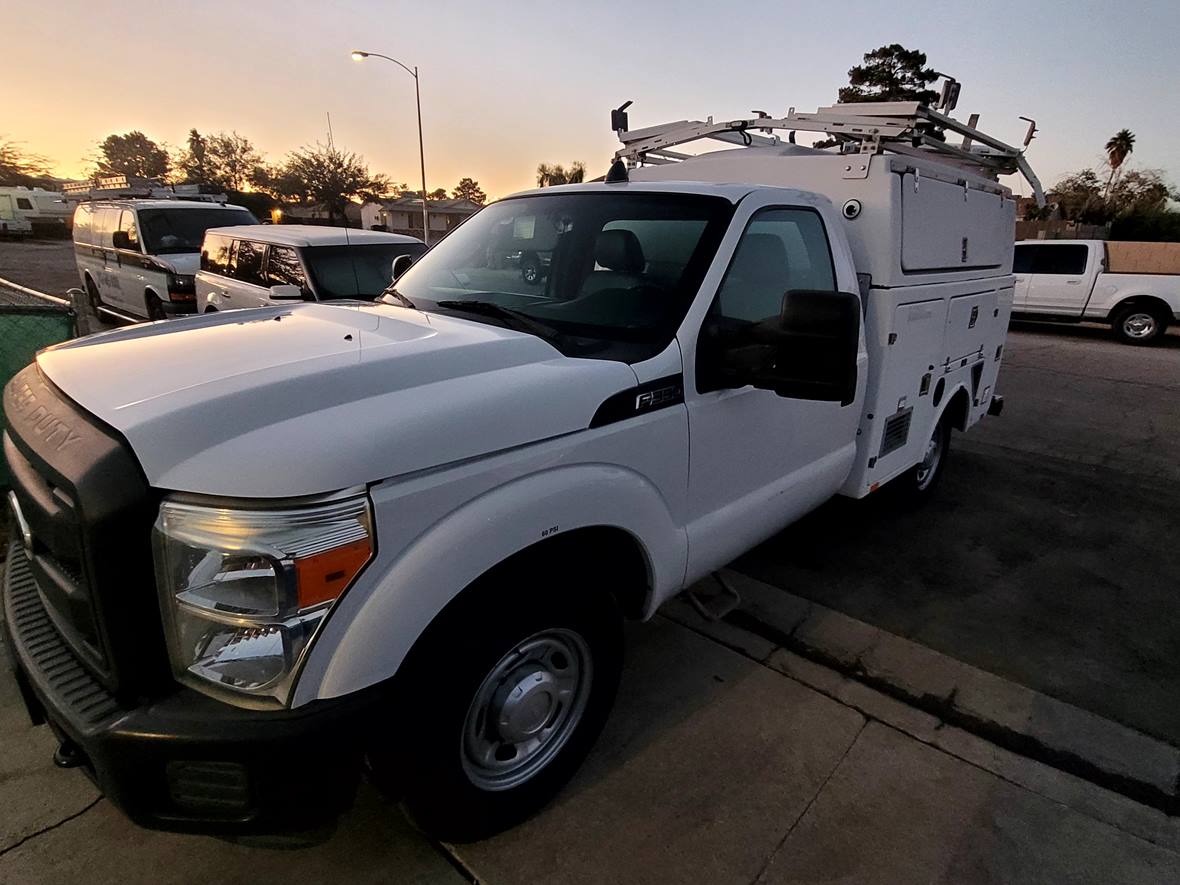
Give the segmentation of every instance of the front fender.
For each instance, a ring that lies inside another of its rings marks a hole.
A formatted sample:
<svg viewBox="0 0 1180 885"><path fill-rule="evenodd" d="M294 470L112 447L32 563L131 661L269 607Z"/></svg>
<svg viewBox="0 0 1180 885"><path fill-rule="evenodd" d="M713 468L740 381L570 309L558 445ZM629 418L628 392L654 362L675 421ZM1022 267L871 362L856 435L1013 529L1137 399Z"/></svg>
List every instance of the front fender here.
<svg viewBox="0 0 1180 885"><path fill-rule="evenodd" d="M417 639L442 609L471 583L503 560L541 541L580 528L605 526L623 529L637 540L647 559L652 600L656 602L681 588L687 561L686 533L675 521L658 489L646 477L617 465L596 463L557 467L500 485L446 514L400 550L382 551L382 522L404 517L407 496L398 494L398 487L374 489L379 557L337 605L314 644L295 692L294 705L346 694L391 678ZM553 592L562 592L561 575L554 575Z"/></svg>

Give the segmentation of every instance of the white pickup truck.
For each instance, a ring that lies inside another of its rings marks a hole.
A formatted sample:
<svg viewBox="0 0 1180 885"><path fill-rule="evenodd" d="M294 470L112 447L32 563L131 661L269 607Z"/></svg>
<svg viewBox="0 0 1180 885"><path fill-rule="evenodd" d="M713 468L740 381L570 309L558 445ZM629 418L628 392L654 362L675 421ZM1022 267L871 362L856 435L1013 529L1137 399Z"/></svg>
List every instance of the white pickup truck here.
<svg viewBox="0 0 1180 885"><path fill-rule="evenodd" d="M197 317L109 332L46 350L3 391L14 529L2 591L7 645L33 720L49 721L59 737L58 764L84 766L111 800L144 826L227 832L305 827L348 806L363 766L398 785L415 820L443 839L475 839L522 820L555 793L586 756L611 706L620 675L622 618L648 618L665 601L838 493L860 499L886 485L918 499L935 489L954 429L966 430L991 411L1011 304L1014 200L994 175L1014 170L1020 152L994 141L974 164L940 137L917 149L939 117L909 103L826 109L807 118L683 124L629 134L606 182L530 191L489 205L406 270L378 303L303 303ZM489 258L508 229L552 229L556 243L543 286ZM871 132L859 153L814 151L753 133L769 127ZM668 163L666 147L698 133L751 145Z"/></svg>
<svg viewBox="0 0 1180 885"><path fill-rule="evenodd" d="M1014 313L1034 319L1067 322L1087 321L1109 323L1119 339L1125 343L1143 345L1158 341L1172 322L1180 319L1180 274L1113 272L1108 270L1108 243L1096 240L1019 241L1015 247L1014 270L1016 274Z"/></svg>

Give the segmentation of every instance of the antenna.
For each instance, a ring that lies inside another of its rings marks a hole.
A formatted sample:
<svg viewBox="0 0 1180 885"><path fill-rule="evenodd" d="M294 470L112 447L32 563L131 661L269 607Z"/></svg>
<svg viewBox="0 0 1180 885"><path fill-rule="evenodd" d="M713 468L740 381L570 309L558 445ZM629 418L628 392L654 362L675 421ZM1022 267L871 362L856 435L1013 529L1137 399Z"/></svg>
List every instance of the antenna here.
<svg viewBox="0 0 1180 885"><path fill-rule="evenodd" d="M328 146L330 149L334 149L334 145L332 129L330 116L330 112L326 112L328 140Z"/></svg>

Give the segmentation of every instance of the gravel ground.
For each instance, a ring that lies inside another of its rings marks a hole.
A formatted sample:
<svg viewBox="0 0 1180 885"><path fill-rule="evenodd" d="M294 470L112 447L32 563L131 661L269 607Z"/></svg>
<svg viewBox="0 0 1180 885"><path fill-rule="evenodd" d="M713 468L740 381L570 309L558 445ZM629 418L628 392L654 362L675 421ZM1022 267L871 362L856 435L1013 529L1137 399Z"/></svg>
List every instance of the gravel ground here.
<svg viewBox="0 0 1180 885"><path fill-rule="evenodd" d="M30 288L63 298L67 289L79 285L71 240L34 239L30 240L0 240L0 277ZM0 287L0 304L40 303L35 299Z"/></svg>

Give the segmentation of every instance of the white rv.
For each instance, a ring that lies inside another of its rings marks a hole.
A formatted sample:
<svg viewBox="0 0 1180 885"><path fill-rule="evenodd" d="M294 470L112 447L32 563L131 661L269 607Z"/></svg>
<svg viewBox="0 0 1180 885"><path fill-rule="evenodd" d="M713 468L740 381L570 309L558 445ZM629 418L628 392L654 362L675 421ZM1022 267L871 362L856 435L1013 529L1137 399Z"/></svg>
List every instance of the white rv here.
<svg viewBox="0 0 1180 885"><path fill-rule="evenodd" d="M377 304L292 303L107 333L46 350L4 390L14 529L3 591L9 646L32 713L55 724L61 763L87 765L106 796L145 826L232 831L306 827L348 805L362 765L400 787L413 818L443 840L478 839L535 813L576 770L606 719L619 681L623 618L649 619L662 603L835 495L928 497L946 466L952 436L1000 409L995 392L1011 305L1014 199L996 175L1029 170L1020 151L927 107L903 103L828 108L778 119L675 123L631 133L616 112L622 146L605 182L521 192L484 208L405 271ZM555 242L543 285L492 259L508 226L553 231ZM801 149L760 132L796 129L833 133L846 143L842 152ZM674 148L707 137L738 148L693 157Z"/></svg>
<svg viewBox="0 0 1180 885"><path fill-rule="evenodd" d="M0 236L24 236L30 234L33 226L24 215L16 209L16 201L10 193L0 192Z"/></svg>
<svg viewBox="0 0 1180 885"><path fill-rule="evenodd" d="M6 195L10 200L15 213L29 222L30 230L37 235L60 236L65 234L73 212L73 207L67 203L62 193L37 187L0 187L0 202Z"/></svg>

